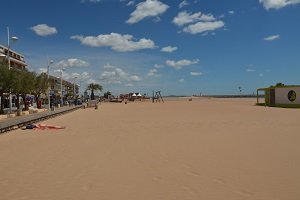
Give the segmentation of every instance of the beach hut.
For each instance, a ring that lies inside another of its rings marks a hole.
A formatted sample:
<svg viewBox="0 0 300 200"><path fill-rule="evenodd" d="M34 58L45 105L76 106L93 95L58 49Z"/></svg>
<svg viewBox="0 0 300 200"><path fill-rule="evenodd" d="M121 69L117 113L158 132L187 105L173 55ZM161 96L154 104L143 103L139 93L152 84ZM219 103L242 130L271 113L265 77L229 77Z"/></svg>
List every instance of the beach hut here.
<svg viewBox="0 0 300 200"><path fill-rule="evenodd" d="M258 88L257 91L257 105L262 105L274 107L295 107L300 108L300 85L281 85L279 86L274 86L267 88ZM260 92L264 92L264 101L263 103L259 102Z"/></svg>

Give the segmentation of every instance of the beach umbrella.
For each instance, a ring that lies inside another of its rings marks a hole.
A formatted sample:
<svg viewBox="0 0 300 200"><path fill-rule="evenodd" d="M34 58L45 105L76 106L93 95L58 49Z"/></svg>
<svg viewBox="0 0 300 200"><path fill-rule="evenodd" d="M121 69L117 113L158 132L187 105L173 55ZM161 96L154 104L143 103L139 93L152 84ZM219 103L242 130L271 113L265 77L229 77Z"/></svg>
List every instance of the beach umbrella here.
<svg viewBox="0 0 300 200"><path fill-rule="evenodd" d="M136 97L136 94L134 92L132 96L135 97Z"/></svg>
<svg viewBox="0 0 300 200"><path fill-rule="evenodd" d="M140 93L136 96L141 97L142 95Z"/></svg>

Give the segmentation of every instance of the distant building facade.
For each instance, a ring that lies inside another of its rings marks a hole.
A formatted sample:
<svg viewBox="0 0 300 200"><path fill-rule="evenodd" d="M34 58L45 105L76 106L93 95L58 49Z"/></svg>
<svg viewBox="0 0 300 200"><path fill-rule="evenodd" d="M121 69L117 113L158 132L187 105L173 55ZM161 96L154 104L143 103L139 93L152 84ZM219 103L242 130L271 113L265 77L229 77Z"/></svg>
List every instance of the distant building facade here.
<svg viewBox="0 0 300 200"><path fill-rule="evenodd" d="M10 64L11 68L13 68L21 70L25 70L27 65L25 59L24 55L21 54L17 52L10 49L9 52L8 52L8 48L2 45L0 45L0 62L5 62L5 61L7 58L8 53L9 53L10 60Z"/></svg>
<svg viewBox="0 0 300 200"><path fill-rule="evenodd" d="M59 101L61 96L62 96L64 101L75 99L79 94L79 85L73 83L66 80L62 80L62 85L61 83L61 79L57 77L49 75L49 89L51 97L52 98L55 100Z"/></svg>

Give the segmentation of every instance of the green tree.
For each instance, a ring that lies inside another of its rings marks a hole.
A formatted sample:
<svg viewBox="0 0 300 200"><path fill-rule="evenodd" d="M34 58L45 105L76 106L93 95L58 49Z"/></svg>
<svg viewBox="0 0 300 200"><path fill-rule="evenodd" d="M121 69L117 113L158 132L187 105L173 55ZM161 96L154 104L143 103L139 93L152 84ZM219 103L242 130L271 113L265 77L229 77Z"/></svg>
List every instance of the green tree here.
<svg viewBox="0 0 300 200"><path fill-rule="evenodd" d="M284 84L280 82L276 83L275 85L276 86L272 85L268 88L282 87L284 86Z"/></svg>
<svg viewBox="0 0 300 200"><path fill-rule="evenodd" d="M35 75L34 84L33 93L37 101L40 99L41 94L45 94L47 97L48 93L48 75L46 73L42 73L38 75ZM38 108L41 108L41 105L39 104L37 104Z"/></svg>
<svg viewBox="0 0 300 200"><path fill-rule="evenodd" d="M11 93L16 95L16 101L15 101L17 109L19 109L20 108L19 99L21 92L22 94L23 87L22 82L19 80L22 80L22 77L24 73L23 71L17 70L12 68L9 72L10 86L10 91Z"/></svg>
<svg viewBox="0 0 300 200"><path fill-rule="evenodd" d="M19 78L19 82L22 86L22 88L19 93L22 97L25 106L25 110L28 110L28 104L26 102L26 95L29 94L33 94L33 92L35 88L35 82L36 74L33 72L26 71L22 71L21 76Z"/></svg>
<svg viewBox="0 0 300 200"><path fill-rule="evenodd" d="M284 84L280 82L276 84L275 87L283 87L284 85Z"/></svg>
<svg viewBox="0 0 300 200"><path fill-rule="evenodd" d="M104 93L104 98L108 99L108 97L112 94L110 93L112 92L108 91Z"/></svg>
<svg viewBox="0 0 300 200"><path fill-rule="evenodd" d="M0 64L0 89L1 103L0 114L3 114L4 112L4 100L5 96L4 95L5 93L9 93L9 83L10 81L9 76L9 72L7 64L1 63Z"/></svg>
<svg viewBox="0 0 300 200"><path fill-rule="evenodd" d="M88 85L87 90L91 90L91 100L94 100L95 98L94 91L99 91L97 90L102 91L103 87L99 84L92 83Z"/></svg>

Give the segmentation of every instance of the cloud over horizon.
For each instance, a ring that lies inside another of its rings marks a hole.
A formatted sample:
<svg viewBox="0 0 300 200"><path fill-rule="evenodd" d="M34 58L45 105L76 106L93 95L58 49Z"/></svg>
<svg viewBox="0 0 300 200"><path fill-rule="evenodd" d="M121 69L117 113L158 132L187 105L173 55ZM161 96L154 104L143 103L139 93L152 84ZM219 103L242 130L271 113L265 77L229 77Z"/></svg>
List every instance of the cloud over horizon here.
<svg viewBox="0 0 300 200"><path fill-rule="evenodd" d="M132 75L127 72L126 72L122 69L121 68L110 65L109 65L110 66L109 68L105 67L103 67L107 70L103 72L100 76L100 80L104 80L106 82L110 84L121 84L125 82L137 81L141 81L142 79L137 75Z"/></svg>
<svg viewBox="0 0 300 200"><path fill-rule="evenodd" d="M59 61L59 62L55 64L55 66L62 67L88 67L89 65L89 63L83 60L75 58L70 58L68 59Z"/></svg>
<svg viewBox="0 0 300 200"><path fill-rule="evenodd" d="M176 69L182 69L182 67L183 67L199 63L199 60L197 59L193 60L181 59L183 60L176 61L172 60L168 60L166 61L166 65L172 67Z"/></svg>
<svg viewBox="0 0 300 200"><path fill-rule="evenodd" d="M77 35L71 36L71 40L72 39L80 40L81 44L92 47L111 47L111 49L120 52L129 52L136 51L144 49L152 49L156 47L154 42L152 40L143 38L139 40L136 41L132 35L123 35L116 33L110 33L112 34L93 36L87 36L85 37L81 35Z"/></svg>

